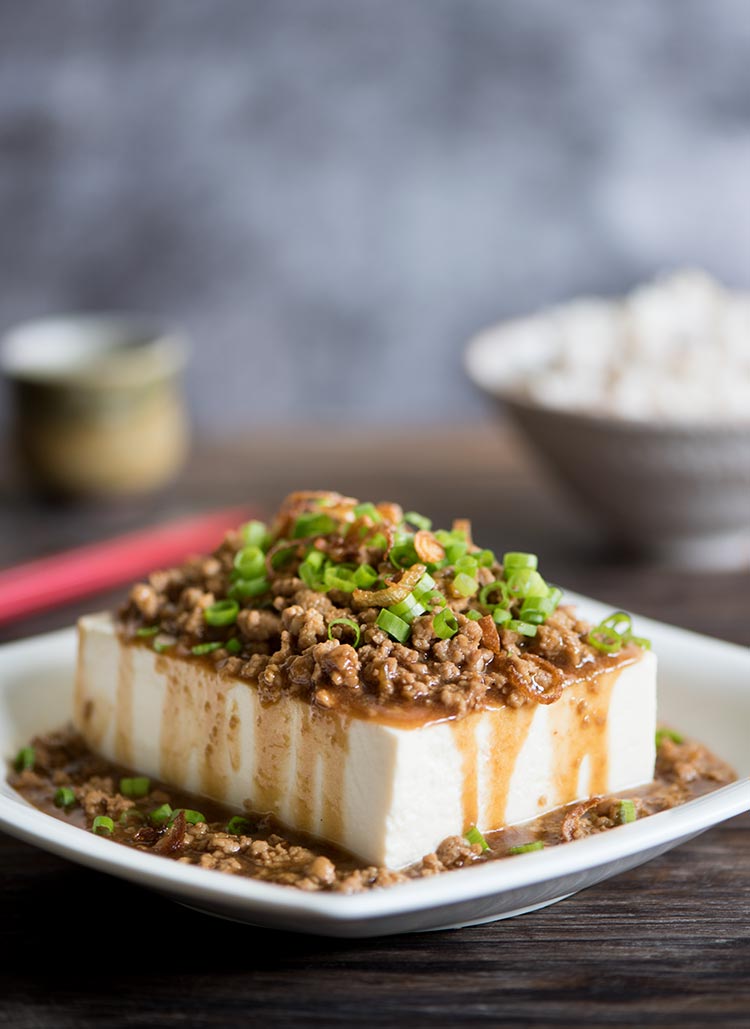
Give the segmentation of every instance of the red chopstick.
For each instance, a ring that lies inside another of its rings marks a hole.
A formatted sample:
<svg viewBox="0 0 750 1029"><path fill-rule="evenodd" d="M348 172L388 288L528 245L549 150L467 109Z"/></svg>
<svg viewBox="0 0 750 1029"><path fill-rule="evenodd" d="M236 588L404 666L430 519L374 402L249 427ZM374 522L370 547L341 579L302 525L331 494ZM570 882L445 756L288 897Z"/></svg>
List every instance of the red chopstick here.
<svg viewBox="0 0 750 1029"><path fill-rule="evenodd" d="M76 548L59 554L0 570L0 625L91 595L113 589L125 583L129 583L153 570L172 566L192 555L209 552L219 545L225 532L253 516L247 509L229 508L130 533L116 538Z"/></svg>

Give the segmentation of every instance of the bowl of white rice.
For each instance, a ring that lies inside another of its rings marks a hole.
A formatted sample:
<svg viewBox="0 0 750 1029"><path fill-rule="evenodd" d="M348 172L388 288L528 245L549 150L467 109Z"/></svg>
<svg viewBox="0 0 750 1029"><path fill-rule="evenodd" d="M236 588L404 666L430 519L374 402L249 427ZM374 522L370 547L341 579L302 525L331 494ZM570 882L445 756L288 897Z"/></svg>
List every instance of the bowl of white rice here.
<svg viewBox="0 0 750 1029"><path fill-rule="evenodd" d="M470 341L464 360L471 380L506 410L546 463L611 534L631 547L690 562L742 567L750 561L750 294L728 290L701 271L676 271L617 299L582 298L486 329Z"/></svg>

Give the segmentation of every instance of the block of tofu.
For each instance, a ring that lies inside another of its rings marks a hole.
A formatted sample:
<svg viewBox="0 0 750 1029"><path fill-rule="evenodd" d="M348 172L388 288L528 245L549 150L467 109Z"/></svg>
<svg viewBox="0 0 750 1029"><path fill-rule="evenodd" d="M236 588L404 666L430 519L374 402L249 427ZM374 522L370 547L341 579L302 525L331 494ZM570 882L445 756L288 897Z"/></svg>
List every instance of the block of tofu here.
<svg viewBox="0 0 750 1029"><path fill-rule="evenodd" d="M272 814L283 824L342 846L367 862L399 869L421 858L448 836L462 833L473 823L484 831L523 821L575 800L618 791L652 780L655 762L656 658L649 651L631 663L570 684L556 703L491 707L460 718L416 722L347 716L313 707L305 700L288 697L264 704L252 683L217 673L207 662L169 657L143 645L122 642L108 613L81 619L74 722L91 747L103 756L173 785L241 809Z"/></svg>

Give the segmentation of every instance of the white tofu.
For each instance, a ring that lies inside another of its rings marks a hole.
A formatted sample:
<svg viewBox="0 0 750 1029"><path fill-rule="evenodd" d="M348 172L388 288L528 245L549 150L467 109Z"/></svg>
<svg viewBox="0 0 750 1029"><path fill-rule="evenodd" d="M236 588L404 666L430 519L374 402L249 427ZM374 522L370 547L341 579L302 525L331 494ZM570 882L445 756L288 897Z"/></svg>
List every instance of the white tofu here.
<svg viewBox="0 0 750 1029"><path fill-rule="evenodd" d="M650 652L629 666L570 684L553 704L490 708L461 718L415 724L344 716L291 697L263 704L253 684L216 673L207 664L157 654L147 646L122 644L108 613L82 618L74 716L76 726L96 752L143 773L239 809L273 814L281 823L345 847L366 862L400 869L432 851L447 836L463 833L473 823L484 831L523 821L575 800L624 789L652 780L655 760L656 660Z"/></svg>

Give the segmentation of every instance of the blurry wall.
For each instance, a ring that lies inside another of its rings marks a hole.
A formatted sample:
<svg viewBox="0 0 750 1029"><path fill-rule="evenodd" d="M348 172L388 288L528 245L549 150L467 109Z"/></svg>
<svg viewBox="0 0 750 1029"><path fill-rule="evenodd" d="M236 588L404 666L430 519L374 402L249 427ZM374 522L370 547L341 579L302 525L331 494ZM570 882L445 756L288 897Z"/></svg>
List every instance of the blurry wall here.
<svg viewBox="0 0 750 1029"><path fill-rule="evenodd" d="M466 335L492 320L583 291L619 291L660 269L685 262L704 266L731 284L748 286L750 271L750 17L744 0L633 0L621 5L582 0L129 0L2 0L0 15L0 328L30 316L70 309L134 308L159 313L188 327L194 348L189 385L198 422L210 432L278 417L299 421L453 421L481 416L482 404L462 377L460 355Z"/></svg>

